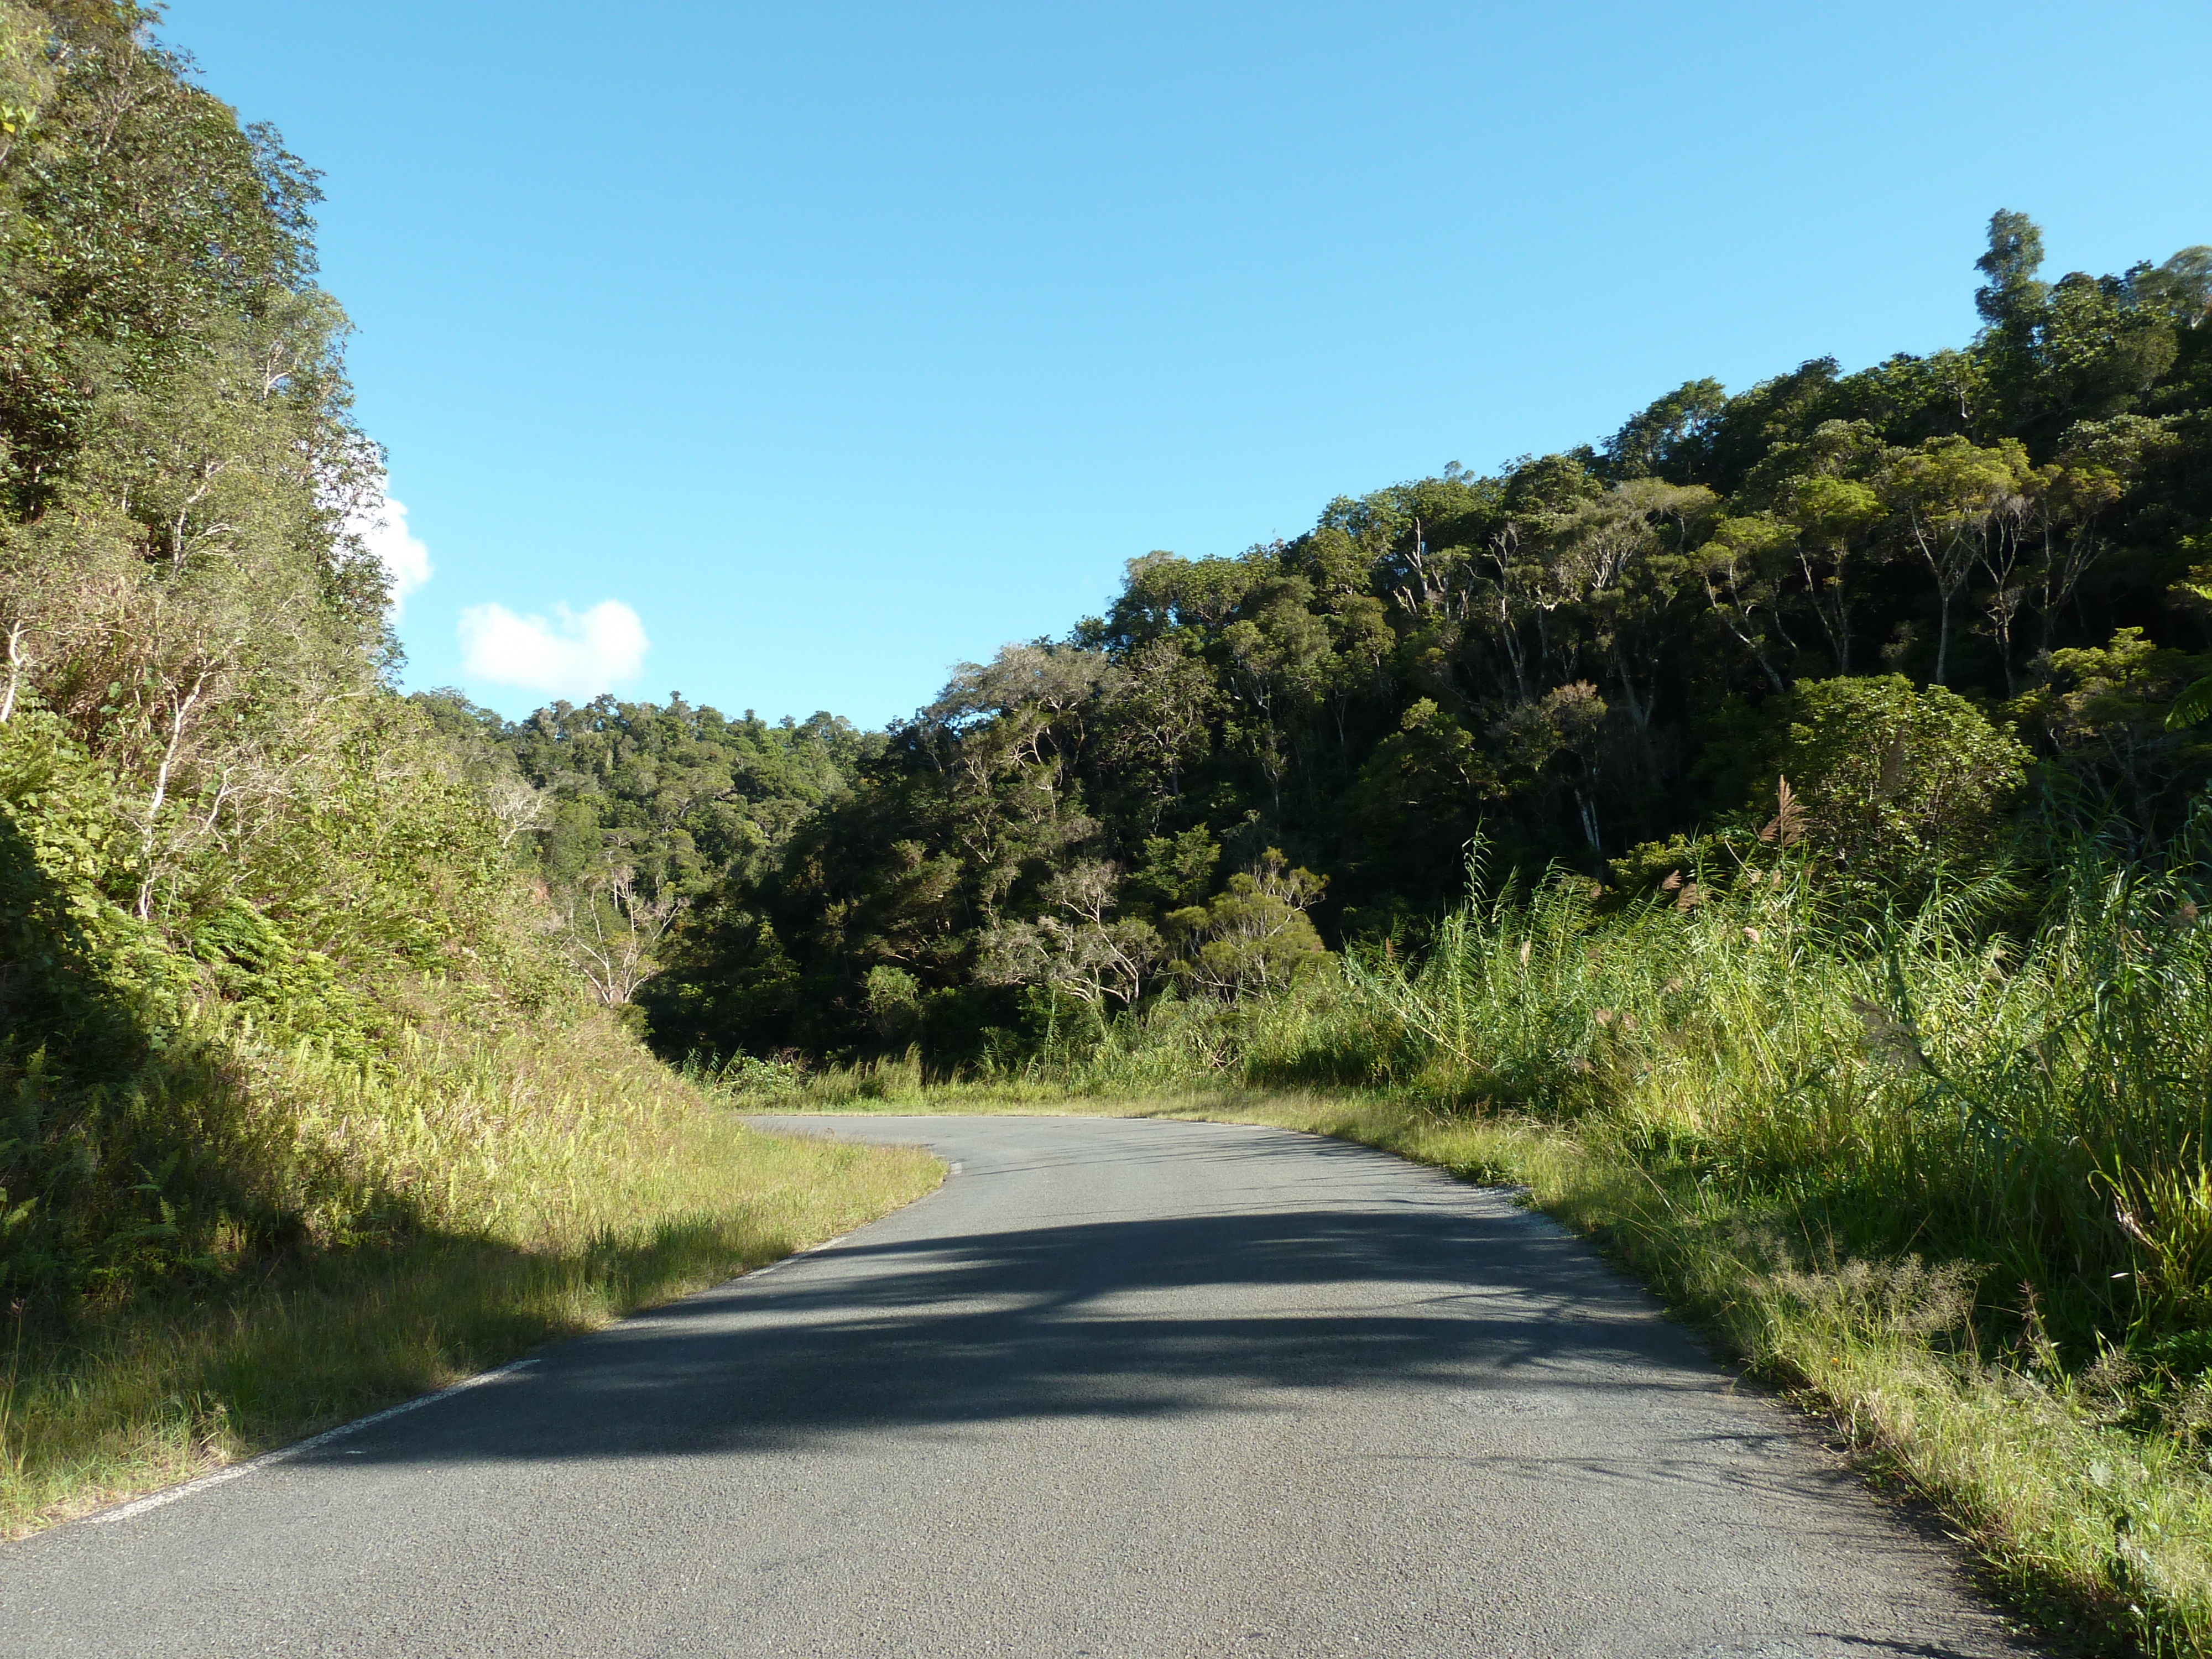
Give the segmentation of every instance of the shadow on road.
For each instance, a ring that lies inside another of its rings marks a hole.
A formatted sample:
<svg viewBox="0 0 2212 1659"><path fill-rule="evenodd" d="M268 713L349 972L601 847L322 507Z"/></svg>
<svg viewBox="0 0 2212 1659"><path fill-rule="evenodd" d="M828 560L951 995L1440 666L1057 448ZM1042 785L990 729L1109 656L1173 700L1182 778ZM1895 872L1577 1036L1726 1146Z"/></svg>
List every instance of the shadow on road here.
<svg viewBox="0 0 2212 1659"><path fill-rule="evenodd" d="M1411 1202L1401 1207L1276 1211L1064 1224L854 1244L677 1304L627 1325L549 1351L537 1368L382 1430L370 1429L314 1456L348 1466L779 1451L819 1437L1079 1414L1129 1417L1252 1407L1262 1390L1376 1388L1454 1390L1451 1409L1525 1420L1577 1415L1631 1389L1647 1415L1674 1396L1693 1407L1721 1385L1678 1328L1654 1317L1581 1246L1518 1213ZM1711 1421L1696 1432L1744 1433Z"/></svg>

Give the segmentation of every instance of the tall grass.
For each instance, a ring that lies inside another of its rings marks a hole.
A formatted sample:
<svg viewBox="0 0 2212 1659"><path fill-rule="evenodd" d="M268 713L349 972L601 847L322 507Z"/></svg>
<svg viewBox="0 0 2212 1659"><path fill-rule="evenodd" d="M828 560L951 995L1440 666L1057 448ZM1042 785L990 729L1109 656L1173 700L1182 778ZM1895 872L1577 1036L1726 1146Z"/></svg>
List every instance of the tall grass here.
<svg viewBox="0 0 2212 1659"><path fill-rule="evenodd" d="M222 1047L221 1086L135 1103L198 1113L186 1137L250 1190L259 1211L293 1217L293 1236L279 1246L221 1222L195 1229L195 1256L111 1280L59 1325L13 1319L0 1343L0 1534L173 1480L468 1374L544 1341L714 1282L881 1213L934 1186L940 1166L923 1152L781 1141L757 1133L650 1057L609 1020L586 1017L564 1027L534 1023L481 1036L436 1026L404 1036L378 1064L344 1060L313 1044L263 1048L237 1027L202 1028L198 1041Z"/></svg>
<svg viewBox="0 0 2212 1659"><path fill-rule="evenodd" d="M1238 1003L1170 999L999 1074L927 1088L912 1060L803 1076L763 1068L750 1082L795 1103L1018 1109L1072 1094L1107 1110L1276 1122L1361 1139L1481 1181L1523 1184L1534 1202L1603 1242L1736 1353L1831 1413L1850 1439L1937 1504L2042 1626L2100 1651L2212 1653L2212 840L2203 817L2163 868L2078 860L2023 926L2020 895L2002 880L1930 881L1911 908L1884 908L1771 849L1763 865L1701 871L1671 890L1624 906L1578 875L1474 884L1419 957L1359 953L1275 996Z"/></svg>
<svg viewBox="0 0 2212 1659"><path fill-rule="evenodd" d="M1479 896L1450 919L1418 966L1355 959L1340 997L1318 1006L1301 1043L1254 1045L1247 1069L1340 1068L1349 1053L1414 1097L1561 1124L1589 1155L1572 1174L1535 1183L1552 1208L1602 1234L1754 1361L1820 1392L1856 1436L1944 1504L2023 1596L2053 1602L2052 1620L2152 1650L2203 1652L2212 1644L2212 1494L2203 1463L2212 1414L2212 1183L2205 1153L2212 1104L2212 939L2201 840L2157 871L2081 861L2059 882L2039 924L2019 937L1989 926L2001 884L1936 888L1911 914L1870 914L1791 867L1705 873L1672 895L1607 914L1586 883L1570 878Z"/></svg>
<svg viewBox="0 0 2212 1659"><path fill-rule="evenodd" d="M1449 920L1418 968L1354 960L1343 1000L1315 1021L1303 1063L1340 1070L1346 1049L1423 1097L1575 1121L1649 1163L1678 1168L1727 1205L1786 1204L1797 1225L1861 1248L1881 1244L1986 1261L1993 1284L2030 1287L2044 1325L2082 1349L2182 1335L2203 1325L2212 1273L2212 1195L2203 1153L2212 1118L2212 927L2203 914L2204 866L2190 858L2163 872L2077 870L2024 941L1983 930L1996 884L1936 892L1910 915L1854 914L1827 899L1801 870L1750 871L1608 915L1579 878L1472 902ZM1296 1069L1303 1057L1276 1044L1255 1048L1248 1064Z"/></svg>
<svg viewBox="0 0 2212 1659"><path fill-rule="evenodd" d="M1625 908L1579 875L1476 885L1416 961L1367 952L1279 997L1242 1004L1165 1001L1042 1067L1082 1093L1354 1084L1448 1111L1513 1115L1575 1127L1579 1137L1687 1178L1712 1203L1786 1206L1800 1231L1850 1247L1908 1249L1984 1261L1990 1294L2034 1297L2039 1322L2081 1355L2197 1332L2212 1312L2212 1181L2204 1154L2212 1123L2212 865L2194 840L2163 870L2115 869L2085 860L2059 883L2040 921L2018 934L1991 925L2019 896L1998 878L1933 889L1911 912L1875 911L1796 864L1714 872Z"/></svg>

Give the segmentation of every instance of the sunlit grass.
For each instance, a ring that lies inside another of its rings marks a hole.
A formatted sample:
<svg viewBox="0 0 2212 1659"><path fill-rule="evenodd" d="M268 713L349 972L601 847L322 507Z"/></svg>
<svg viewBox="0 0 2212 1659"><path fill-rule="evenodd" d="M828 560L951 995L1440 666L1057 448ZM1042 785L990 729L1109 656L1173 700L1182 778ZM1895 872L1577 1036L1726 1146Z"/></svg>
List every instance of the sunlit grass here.
<svg viewBox="0 0 2212 1659"><path fill-rule="evenodd" d="M270 1259L242 1250L200 1285L87 1309L64 1334L1 1331L0 1525L9 1534L198 1474L495 1364L538 1345L717 1282L872 1218L933 1188L942 1166L925 1152L777 1139L750 1130L605 1024L569 1030L528 1030L485 1040L417 1038L384 1071L334 1062L314 1048L240 1054L248 1070L232 1133L258 1137L267 1169L305 1211L308 1238Z"/></svg>
<svg viewBox="0 0 2212 1659"><path fill-rule="evenodd" d="M1692 896L1608 910L1582 878L1500 890L1455 915L1416 961L1371 956L1264 1002L1166 1001L1015 1073L927 1085L912 1060L804 1074L753 1070L744 1098L757 1109L1073 1112L1267 1123L1360 1141L1485 1182L1527 1188L1527 1200L1594 1239L1752 1369L1830 1416L1874 1467L1932 1499L2014 1598L2047 1627L2097 1650L2202 1654L2212 1648L2212 934L2199 854L2164 872L2081 869L2039 927L2017 938L1978 925L1998 890L1944 891L1908 915L1840 906L1796 869L1709 873Z"/></svg>
<svg viewBox="0 0 2212 1659"><path fill-rule="evenodd" d="M1875 1474L1902 1480L1937 1505L2011 1598L2042 1626L2094 1651L2203 1654L2212 1648L2212 1486L2198 1449L2178 1436L2137 1432L2112 1419L2113 1402L2078 1374L2036 1370L1959 1341L1959 1279L1913 1256L1799 1266L1808 1251L1780 1239L1776 1219L1721 1205L1678 1173L1660 1173L1572 1128L1525 1118L1473 1116L1382 1097L1212 1089L1139 1098L1073 1095L1034 1084L919 1088L825 1102L805 1095L749 1103L770 1111L1098 1115L1262 1124L1346 1139L1436 1166L1475 1183L1526 1188L1525 1201L1595 1240L1736 1358L1835 1425Z"/></svg>

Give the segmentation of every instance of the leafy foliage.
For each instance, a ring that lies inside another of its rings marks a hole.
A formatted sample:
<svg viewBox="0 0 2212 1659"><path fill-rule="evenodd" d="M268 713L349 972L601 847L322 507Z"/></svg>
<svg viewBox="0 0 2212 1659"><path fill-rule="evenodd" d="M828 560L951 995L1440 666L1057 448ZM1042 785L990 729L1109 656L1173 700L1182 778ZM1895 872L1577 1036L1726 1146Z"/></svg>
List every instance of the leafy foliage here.
<svg viewBox="0 0 2212 1659"><path fill-rule="evenodd" d="M453 1020L484 1036L565 1017L573 984L545 948L546 911L515 876L507 820L431 715L392 692L384 574L349 528L381 491L380 456L350 422L341 311L313 283L313 177L268 130L243 128L149 33L152 13L110 0L0 1L0 1295L53 1318L153 1285L220 1277L272 1250L398 1236L432 1217L373 1160L318 1143L313 1103L278 1078L304 1055L378 1085L424 1066L419 1036Z"/></svg>
<svg viewBox="0 0 2212 1659"><path fill-rule="evenodd" d="M1795 774L1811 803L1804 834L1877 896L1900 896L1937 872L1973 867L1989 855L2002 811L2020 794L2032 757L2024 744L1993 727L1972 705L1939 685L1917 692L1901 676L1881 676L1811 683L1802 687L1792 706L1784 775ZM1789 808L1784 796L1777 829Z"/></svg>
<svg viewBox="0 0 2212 1659"><path fill-rule="evenodd" d="M1733 395L1702 379L1662 397L1600 446L1517 461L1491 477L1461 470L1331 502L1309 532L1228 558L1139 557L1103 616L960 669L939 698L849 761L850 791L826 793L783 839L698 890L640 999L663 1050L856 1056L916 1042L935 1064L980 1062L1060 1030L1059 1004L1123 1009L1165 991L1231 999L1278 982L1276 969L1226 963L1284 866L1323 872L1285 889L1281 934L1310 951L1394 938L1418 949L1459 890L1465 846L1480 832L1516 863L1568 866L1620 888L1663 881L1723 845L1753 864L1785 786L1829 878L1873 906L1925 890L1936 873L2009 860L2029 872L2080 830L2147 855L2175 835L2212 764L2188 719L2208 664L2205 554L2212 517L2212 252L2194 248L2112 277L2040 278L2040 232L2009 211L1993 218L1978 301L1986 327L1968 347L1844 374L1826 358ZM886 1024L878 974L900 974L911 1017Z"/></svg>

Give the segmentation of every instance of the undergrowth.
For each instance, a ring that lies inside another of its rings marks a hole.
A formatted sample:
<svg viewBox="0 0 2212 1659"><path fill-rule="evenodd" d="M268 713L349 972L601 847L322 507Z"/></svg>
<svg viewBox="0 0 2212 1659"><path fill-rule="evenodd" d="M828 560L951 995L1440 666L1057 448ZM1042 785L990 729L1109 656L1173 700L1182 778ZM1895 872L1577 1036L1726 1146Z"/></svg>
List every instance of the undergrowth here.
<svg viewBox="0 0 2212 1659"><path fill-rule="evenodd" d="M928 1080L914 1058L814 1073L751 1062L721 1080L764 1105L1127 1111L1262 1121L1353 1138L1487 1182L1526 1186L1530 1201L1604 1244L1731 1352L1832 1415L1861 1451L1933 1500L2040 1623L2094 1649L2203 1655L2212 1641L2212 1178L2203 1154L2212 1121L2212 841L2203 817L2164 868L2118 867L2084 857L2032 926L2010 925L2019 896L1999 878L1954 887L1931 878L1913 908L1882 908L1778 848L1726 867L1691 871L1649 899L1624 905L1578 875L1488 884L1478 866L1469 897L1415 959L1376 951L1263 1000L1164 1000L1017 1070Z"/></svg>
<svg viewBox="0 0 2212 1659"><path fill-rule="evenodd" d="M149 1264L116 1259L64 1318L40 1319L16 1299L0 1362L0 1536L10 1534L211 1468L497 1364L533 1346L714 1283L873 1218L933 1187L941 1166L923 1152L787 1142L755 1133L659 1065L605 1019L585 1016L566 1029L526 1024L485 1036L411 1034L380 1065L340 1059L313 1042L272 1048L203 1023L197 1041L222 1056L226 1090L155 1103L198 1111L187 1138L292 1225L277 1243L234 1224L190 1227L142 1241L155 1254L189 1233L198 1255Z"/></svg>

